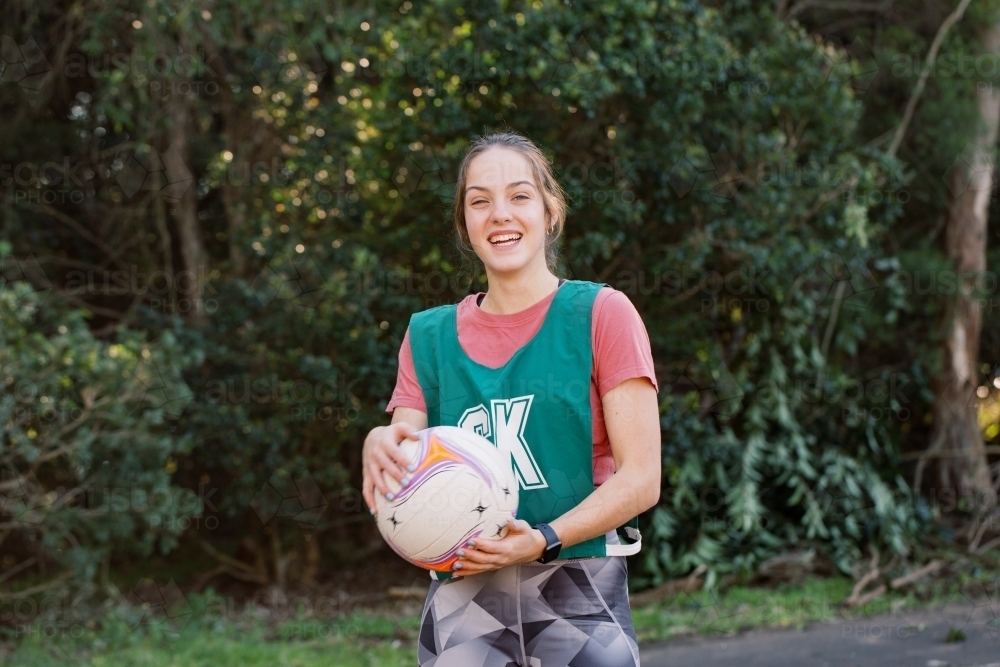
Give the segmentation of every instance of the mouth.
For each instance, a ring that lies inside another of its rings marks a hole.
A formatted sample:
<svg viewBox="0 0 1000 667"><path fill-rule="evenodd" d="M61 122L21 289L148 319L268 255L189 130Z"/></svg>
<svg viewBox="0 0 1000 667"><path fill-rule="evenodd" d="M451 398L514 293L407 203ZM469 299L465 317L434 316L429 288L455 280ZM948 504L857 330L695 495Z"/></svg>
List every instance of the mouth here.
<svg viewBox="0 0 1000 667"><path fill-rule="evenodd" d="M517 232L504 232L492 234L488 239L489 243L495 247L509 247L514 245L522 238L522 234Z"/></svg>

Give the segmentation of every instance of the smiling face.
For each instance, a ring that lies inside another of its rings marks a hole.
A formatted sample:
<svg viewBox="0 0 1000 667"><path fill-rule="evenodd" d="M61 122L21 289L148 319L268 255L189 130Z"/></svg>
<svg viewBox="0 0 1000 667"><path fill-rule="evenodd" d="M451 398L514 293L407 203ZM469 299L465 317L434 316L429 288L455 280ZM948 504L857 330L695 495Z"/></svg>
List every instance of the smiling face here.
<svg viewBox="0 0 1000 667"><path fill-rule="evenodd" d="M492 148L477 156L469 163L464 198L464 214L470 243L489 273L508 275L527 269L538 269L537 262L545 267L545 248L546 228L551 223L540 188L534 176L530 161L517 151L504 148Z"/></svg>

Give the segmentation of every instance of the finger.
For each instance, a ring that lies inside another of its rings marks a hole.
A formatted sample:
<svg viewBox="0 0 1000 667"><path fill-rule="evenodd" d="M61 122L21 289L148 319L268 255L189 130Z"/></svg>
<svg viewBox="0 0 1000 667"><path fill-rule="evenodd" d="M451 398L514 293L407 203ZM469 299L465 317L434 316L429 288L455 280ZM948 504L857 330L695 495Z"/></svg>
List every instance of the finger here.
<svg viewBox="0 0 1000 667"><path fill-rule="evenodd" d="M465 571L478 572L502 568L508 564L507 559L504 558L486 555L487 558L494 559L488 562L470 560L467 558L459 558L454 565L460 565L459 571Z"/></svg>
<svg viewBox="0 0 1000 667"><path fill-rule="evenodd" d="M404 471L410 462L409 458L399 445L394 443L392 440L387 440L378 447L375 453L376 456L380 456L387 461L391 461L392 466Z"/></svg>
<svg viewBox="0 0 1000 667"><path fill-rule="evenodd" d="M452 568L452 576L460 577L473 575L495 570L500 568L494 565L480 564L464 561L461 562L462 568Z"/></svg>
<svg viewBox="0 0 1000 667"><path fill-rule="evenodd" d="M417 440L419 431L411 424L407 422L400 422L395 424L398 436L400 436L399 440L403 438Z"/></svg>
<svg viewBox="0 0 1000 667"><path fill-rule="evenodd" d="M401 483L402 480L407 474L404 468L398 465L394 459L385 453L380 451L374 455L375 462L382 470Z"/></svg>
<svg viewBox="0 0 1000 667"><path fill-rule="evenodd" d="M469 546L489 552L496 553L500 553L506 549L507 540L520 534L515 528L515 523L513 519L508 518L507 526L508 530L506 534L503 538L486 539L482 538L474 538L466 543ZM524 521L520 522L529 530L534 530Z"/></svg>
<svg viewBox="0 0 1000 667"><path fill-rule="evenodd" d="M374 486L371 476L366 472L364 475L362 492L363 498L371 513L374 516L376 512L376 505L372 491Z"/></svg>
<svg viewBox="0 0 1000 667"><path fill-rule="evenodd" d="M387 454L398 467L402 470L412 472L412 468L416 466L411 466L412 462L410 458L398 444L393 444L389 443L385 449Z"/></svg>
<svg viewBox="0 0 1000 667"><path fill-rule="evenodd" d="M481 564L497 564L500 560L499 555L494 553L481 551L477 549L463 549L459 551L459 562L465 567L466 562Z"/></svg>
<svg viewBox="0 0 1000 667"><path fill-rule="evenodd" d="M477 551L488 554L497 554L505 552L506 550L504 545L500 543L504 540L488 540L478 539L473 547L465 550L468 551Z"/></svg>
<svg viewBox="0 0 1000 667"><path fill-rule="evenodd" d="M480 551L488 553L499 553L504 550L503 545L500 544L501 540L491 540L479 538L472 540L463 547L463 551Z"/></svg>
<svg viewBox="0 0 1000 667"><path fill-rule="evenodd" d="M378 465L377 461L373 461L369 467L369 473L372 479L374 485L383 496L387 497L390 491L384 480L381 467Z"/></svg>

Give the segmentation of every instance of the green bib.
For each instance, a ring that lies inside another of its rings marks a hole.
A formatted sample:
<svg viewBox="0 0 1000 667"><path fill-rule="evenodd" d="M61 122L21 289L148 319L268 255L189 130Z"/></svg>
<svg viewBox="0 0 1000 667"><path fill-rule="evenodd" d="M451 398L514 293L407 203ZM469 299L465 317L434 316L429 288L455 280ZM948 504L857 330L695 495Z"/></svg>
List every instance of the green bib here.
<svg viewBox="0 0 1000 667"><path fill-rule="evenodd" d="M591 325L594 301L603 284L570 280L559 286L538 333L503 366L494 370L472 360L459 345L455 305L440 306L412 315L409 334L416 375L426 401L428 426L450 425L470 429L488 439L509 457L519 485L518 517L531 525L550 522L579 504L594 491L592 413L590 399L592 355ZM559 559L599 557L606 556L606 538L604 534L561 550ZM627 525L636 527L635 518Z"/></svg>

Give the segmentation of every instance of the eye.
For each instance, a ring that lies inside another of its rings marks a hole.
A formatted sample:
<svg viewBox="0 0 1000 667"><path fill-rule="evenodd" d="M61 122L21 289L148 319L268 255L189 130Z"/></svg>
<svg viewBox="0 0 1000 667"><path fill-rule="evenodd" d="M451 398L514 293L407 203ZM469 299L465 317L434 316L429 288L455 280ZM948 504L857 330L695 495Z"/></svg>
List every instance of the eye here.
<svg viewBox="0 0 1000 667"><path fill-rule="evenodd" d="M477 204L485 202L487 200L480 198L478 198L469 203L471 204L469 205L477 205Z"/></svg>
<svg viewBox="0 0 1000 667"><path fill-rule="evenodd" d="M514 199L527 199L531 198L527 195L522 193L522 194L515 195Z"/></svg>

